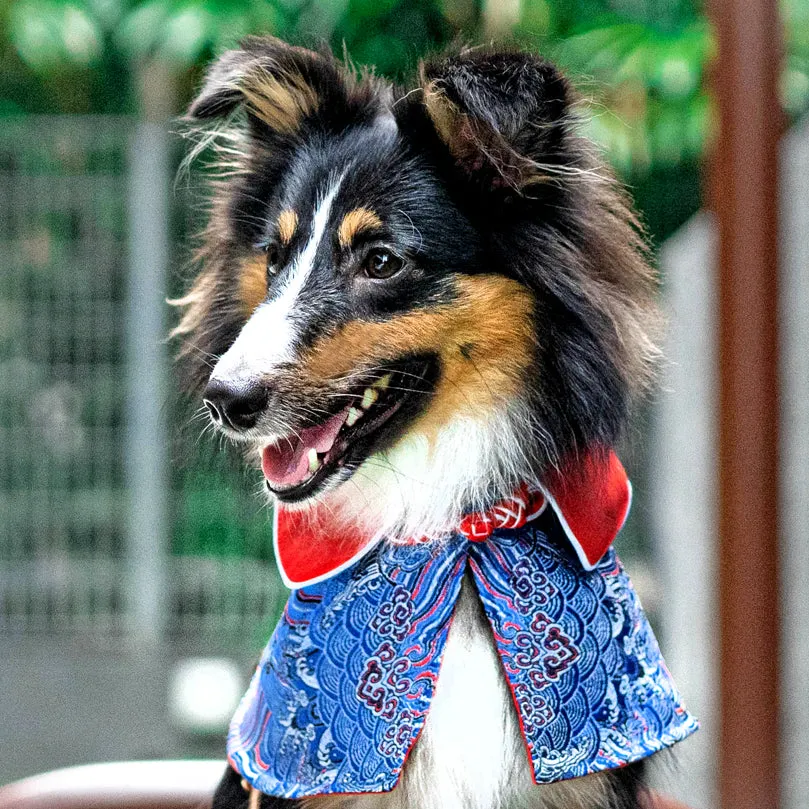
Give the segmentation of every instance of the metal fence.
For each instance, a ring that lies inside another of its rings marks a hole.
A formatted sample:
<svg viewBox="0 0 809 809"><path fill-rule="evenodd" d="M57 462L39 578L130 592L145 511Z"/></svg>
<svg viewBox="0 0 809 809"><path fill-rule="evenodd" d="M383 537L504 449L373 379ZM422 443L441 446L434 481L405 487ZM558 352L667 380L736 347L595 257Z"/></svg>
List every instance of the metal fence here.
<svg viewBox="0 0 809 809"><path fill-rule="evenodd" d="M0 135L0 633L77 632L98 635L146 635L152 640L189 635L208 645L212 636L256 646L283 598L269 556L269 528L250 484L195 452L195 443L172 456L169 439L177 430L180 417L167 381L167 347L160 340L168 321L165 303L168 268L180 266L189 199L184 191L172 193L175 144L165 132L121 118L44 118L4 121ZM237 517L227 537L200 539L216 530L216 515L206 523L206 497L212 490Z"/></svg>

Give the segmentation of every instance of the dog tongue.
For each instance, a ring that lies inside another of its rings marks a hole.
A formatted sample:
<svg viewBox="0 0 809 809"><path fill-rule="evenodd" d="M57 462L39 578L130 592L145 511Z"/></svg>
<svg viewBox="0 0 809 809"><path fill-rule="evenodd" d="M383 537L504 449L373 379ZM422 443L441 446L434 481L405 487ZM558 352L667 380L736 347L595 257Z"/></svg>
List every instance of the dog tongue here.
<svg viewBox="0 0 809 809"><path fill-rule="evenodd" d="M265 478L275 487L294 486L303 481L309 474L309 450L313 448L320 454L327 453L331 448L347 416L349 407L347 407L321 424L301 430L298 435L292 435L264 448L262 455L262 468Z"/></svg>

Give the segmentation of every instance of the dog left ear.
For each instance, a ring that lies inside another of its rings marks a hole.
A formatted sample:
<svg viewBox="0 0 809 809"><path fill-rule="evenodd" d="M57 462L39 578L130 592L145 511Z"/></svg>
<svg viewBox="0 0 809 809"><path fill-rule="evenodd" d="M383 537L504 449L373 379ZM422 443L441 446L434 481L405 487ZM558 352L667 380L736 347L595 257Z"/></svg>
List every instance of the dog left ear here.
<svg viewBox="0 0 809 809"><path fill-rule="evenodd" d="M467 174L495 187L506 185L520 191L530 185L548 179L543 169L562 160L562 147L567 128L570 91L566 81L553 65L534 55L518 52L468 50L438 61L422 63L420 71L424 105L436 131L461 169Z"/></svg>
<svg viewBox="0 0 809 809"><path fill-rule="evenodd" d="M317 112L323 100L320 86L330 83L342 89L343 83L335 63L319 54L302 48L292 46L271 37L251 37L244 40L240 49L225 52L207 72L204 84L188 110L188 118L199 120L225 117L239 107L244 107L251 120L281 134L291 134L297 130L303 120Z"/></svg>
<svg viewBox="0 0 809 809"><path fill-rule="evenodd" d="M290 45L271 37L249 37L243 41L240 48L225 52L208 70L202 87L190 106L186 118L195 122L225 118L238 109L244 109L253 135L297 136L305 125L332 132L343 132L348 126L372 119L379 109L379 87L374 81L358 82L353 69L338 62L333 56Z"/></svg>

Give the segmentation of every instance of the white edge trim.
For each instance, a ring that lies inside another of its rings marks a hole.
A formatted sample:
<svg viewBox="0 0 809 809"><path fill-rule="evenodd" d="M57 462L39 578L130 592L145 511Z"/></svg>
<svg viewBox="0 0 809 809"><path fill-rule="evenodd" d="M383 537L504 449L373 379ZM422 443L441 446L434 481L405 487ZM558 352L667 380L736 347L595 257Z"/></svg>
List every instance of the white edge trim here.
<svg viewBox="0 0 809 809"><path fill-rule="evenodd" d="M289 590L296 590L322 582L340 573L351 566L376 546L382 539L381 535L372 538L352 557L334 568L323 574L301 582L294 581L288 576L281 559L278 543L278 507L276 504L273 514L273 546L277 567L284 584Z"/></svg>
<svg viewBox="0 0 809 809"><path fill-rule="evenodd" d="M594 570L600 561L600 559L594 563L590 563L582 546L570 527L559 505L547 488L540 486L540 490L542 491L557 517L580 562L585 570L589 571ZM632 504L633 490L631 482L627 478L628 501L625 513L616 535L622 530L628 518Z"/></svg>
<svg viewBox="0 0 809 809"><path fill-rule="evenodd" d="M541 516L546 510L548 506L548 497L544 490L541 490L543 494L544 499L542 504L539 509L526 517L526 523L534 520Z"/></svg>

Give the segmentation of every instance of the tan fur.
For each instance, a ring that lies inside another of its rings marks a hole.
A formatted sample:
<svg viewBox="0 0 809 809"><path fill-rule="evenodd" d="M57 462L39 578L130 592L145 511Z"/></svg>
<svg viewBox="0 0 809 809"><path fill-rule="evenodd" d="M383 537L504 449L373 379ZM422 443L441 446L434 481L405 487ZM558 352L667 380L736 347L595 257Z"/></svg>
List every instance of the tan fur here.
<svg viewBox="0 0 809 809"><path fill-rule="evenodd" d="M246 76L241 89L252 113L275 131L284 134L293 134L298 130L301 120L317 111L320 101L316 92L301 75L294 73L287 74L278 78L261 69Z"/></svg>
<svg viewBox="0 0 809 809"><path fill-rule="evenodd" d="M204 231L202 245L195 253L193 257L195 263L202 268L186 294L180 298L167 300L168 304L181 310L181 319L170 334L171 339L181 338L178 359L186 359L190 357L203 357L205 352L200 353L199 344L213 325L209 320L209 315L219 294L221 274L221 265L217 259L219 255L219 246L229 238L229 228L226 217L229 198L222 192L213 201L210 219ZM224 187L221 182L213 181L212 188L221 191ZM205 357L201 362L205 368L209 370L209 358Z"/></svg>
<svg viewBox="0 0 809 809"><path fill-rule="evenodd" d="M381 227L382 223L378 215L374 211L361 207L352 210L345 215L338 229L338 238L339 242L342 247L348 247L356 236L361 232L365 230L373 230Z"/></svg>
<svg viewBox="0 0 809 809"><path fill-rule="evenodd" d="M298 217L296 212L290 209L286 209L279 215L277 224L278 228L279 238L283 245L288 245L294 236L298 225Z"/></svg>
<svg viewBox="0 0 809 809"><path fill-rule="evenodd" d="M249 316L267 296L267 277L266 258L262 255L249 258L242 263L239 277L240 293L240 298L244 305L245 316Z"/></svg>
<svg viewBox="0 0 809 809"><path fill-rule="evenodd" d="M204 322L210 302L215 293L215 278L212 272L202 272L194 281L188 292L182 297L168 300L167 303L183 310L180 321L170 334L171 338L188 336L198 333ZM183 353L188 348L183 344Z"/></svg>
<svg viewBox="0 0 809 809"><path fill-rule="evenodd" d="M468 116L464 115L459 109L437 86L435 82L428 82L424 88L423 93L424 103L439 136L449 148L454 157L461 159L467 157L472 151L472 144L469 138L461 138L461 131L464 125L468 126Z"/></svg>
<svg viewBox="0 0 809 809"><path fill-rule="evenodd" d="M429 435L450 421L452 416L466 410L479 412L507 401L519 390L522 376L533 358L534 342L532 323L534 300L530 290L515 281L496 274L456 278L458 298L455 302L429 311L408 313L384 322L352 322L316 343L302 362L301 373L312 380L333 379L361 368L397 359L410 353L435 352L441 357L442 373L430 405L412 429Z"/></svg>
<svg viewBox="0 0 809 809"><path fill-rule="evenodd" d="M439 136L443 140L458 163L470 170L478 169L484 155L500 172L504 180L518 190L546 182L550 179L541 166L516 152L498 132L479 120L469 116L450 100L434 81L427 82L422 72L424 104Z"/></svg>

